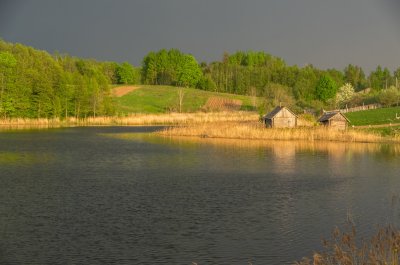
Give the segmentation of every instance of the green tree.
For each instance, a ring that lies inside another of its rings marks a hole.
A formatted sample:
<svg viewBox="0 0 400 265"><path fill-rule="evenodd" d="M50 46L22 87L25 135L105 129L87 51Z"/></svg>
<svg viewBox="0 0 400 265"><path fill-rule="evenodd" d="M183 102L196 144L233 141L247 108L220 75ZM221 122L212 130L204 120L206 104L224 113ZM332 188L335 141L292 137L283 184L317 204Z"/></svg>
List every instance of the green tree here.
<svg viewBox="0 0 400 265"><path fill-rule="evenodd" d="M177 68L177 83L179 86L188 87L196 87L202 76L202 73L200 68L195 58L191 55L184 55L178 67Z"/></svg>
<svg viewBox="0 0 400 265"><path fill-rule="evenodd" d="M217 87L211 76L208 74L206 75L204 75L199 81L197 85L197 88L204 90L211 91L216 91Z"/></svg>
<svg viewBox="0 0 400 265"><path fill-rule="evenodd" d="M315 87L318 81L315 69L311 66L307 66L301 69L300 68L297 78L296 82L294 86L294 94L297 100L303 101L310 102L314 99L315 99Z"/></svg>
<svg viewBox="0 0 400 265"><path fill-rule="evenodd" d="M333 80L337 86L342 86L344 83L345 77L343 73L343 72L340 71L335 69L330 69L326 70L326 72Z"/></svg>
<svg viewBox="0 0 400 265"><path fill-rule="evenodd" d="M136 83L138 78L135 70L133 66L127 62L125 62L116 67L117 78L117 82L120 84L134 84Z"/></svg>
<svg viewBox="0 0 400 265"><path fill-rule="evenodd" d="M397 106L400 100L400 94L399 90L394 87L395 86L391 86L390 88L382 90L379 95L379 102L383 105L388 107L393 105L397 103Z"/></svg>
<svg viewBox="0 0 400 265"><path fill-rule="evenodd" d="M7 88L7 84L11 77L13 70L17 63L17 61L13 55L9 52L5 51L6 52L0 52L0 83L1 87L0 94L0 114L4 114L5 115L12 110L12 105L13 107L12 101L9 97L6 102L4 99L4 94Z"/></svg>
<svg viewBox="0 0 400 265"><path fill-rule="evenodd" d="M195 58L191 55L184 54L175 49L167 50L164 49L157 52L151 52L143 59L142 66L142 80L145 84L162 85L169 85L190 86L195 87L202 76L202 71Z"/></svg>
<svg viewBox="0 0 400 265"><path fill-rule="evenodd" d="M264 92L264 96L266 100L267 108L271 109L277 106L282 105L290 107L294 105L295 101L294 97L291 92L290 88L279 84L275 84L271 83L265 87Z"/></svg>
<svg viewBox="0 0 400 265"><path fill-rule="evenodd" d="M376 70L371 72L369 76L369 79L370 85L373 89L378 90L386 89L386 88L390 87L390 86L392 82L392 77L390 71L386 68L382 69L381 65L377 66Z"/></svg>
<svg viewBox="0 0 400 265"><path fill-rule="evenodd" d="M156 59L156 55L154 52L150 52L147 56L144 57L142 64L142 83L147 84L157 84L157 74Z"/></svg>
<svg viewBox="0 0 400 265"><path fill-rule="evenodd" d="M330 76L326 75L322 75L319 80L316 86L315 91L316 98L324 102L334 97L335 97L337 90L337 86L336 84Z"/></svg>
<svg viewBox="0 0 400 265"><path fill-rule="evenodd" d="M344 81L345 83L349 83L355 88L355 92L363 89L367 86L367 83L363 69L361 67L350 64L344 69Z"/></svg>
<svg viewBox="0 0 400 265"><path fill-rule="evenodd" d="M400 68L397 68L394 72L393 76L394 80L394 84L397 89L400 89Z"/></svg>

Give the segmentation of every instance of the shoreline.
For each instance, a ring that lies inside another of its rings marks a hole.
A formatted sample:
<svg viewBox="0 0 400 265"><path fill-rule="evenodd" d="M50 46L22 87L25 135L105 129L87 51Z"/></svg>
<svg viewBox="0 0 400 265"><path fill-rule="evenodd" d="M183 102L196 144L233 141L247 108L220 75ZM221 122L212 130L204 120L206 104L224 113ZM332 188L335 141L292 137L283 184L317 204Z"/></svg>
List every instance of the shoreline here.
<svg viewBox="0 0 400 265"><path fill-rule="evenodd" d="M138 113L126 116L104 116L94 117L78 118L72 117L64 119L56 118L12 118L0 119L0 126L71 126L99 126L103 125L108 126L152 125L179 125L203 123L222 122L230 121L231 122L250 122L257 121L259 117L258 113L242 111L236 112L205 112L183 113L177 113L145 114Z"/></svg>
<svg viewBox="0 0 400 265"><path fill-rule="evenodd" d="M18 118L6 119L0 119L0 131L32 129L47 129L56 128L110 126L151 126L168 127L163 130L153 133L154 134L166 137L190 137L222 139L253 140L301 141L310 142L346 142L369 143L400 143L400 138L398 135L392 136L385 136L373 132L369 132L357 127L341 131L325 128L321 126L306 126L288 129L289 128L265 128L264 124L258 121L259 115L253 112L239 111L241 112L209 112L154 114L134 114L122 117L90 117L78 119L73 117L66 119L47 119L43 118L35 119Z"/></svg>

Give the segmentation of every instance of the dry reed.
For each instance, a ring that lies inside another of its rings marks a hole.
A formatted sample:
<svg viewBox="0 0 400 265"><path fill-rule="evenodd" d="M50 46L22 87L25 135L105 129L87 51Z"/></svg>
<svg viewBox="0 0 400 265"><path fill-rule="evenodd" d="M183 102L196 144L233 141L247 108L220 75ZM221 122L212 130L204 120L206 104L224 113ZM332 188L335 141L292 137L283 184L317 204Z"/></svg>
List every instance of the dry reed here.
<svg viewBox="0 0 400 265"><path fill-rule="evenodd" d="M220 138L243 139L266 140L287 140L291 141L295 140L306 141L329 141L352 142L375 143L388 141L389 139L376 134L363 132L351 129L346 131L341 131L319 127L297 128L286 129L278 128L266 129L263 124L255 122L244 123L240 122L222 122L220 123L201 123L193 125L167 128L159 133L160 135L169 136L187 136L207 138ZM390 141L399 141L399 139L390 139Z"/></svg>
<svg viewBox="0 0 400 265"><path fill-rule="evenodd" d="M312 259L308 258L303 258L303 260L294 264L299 265L334 265L338 264L351 265L368 265L372 264L393 265L399 265L400 230L391 225L379 229L375 235L368 241L363 241L359 244L357 244L356 230L354 224L351 224L346 230L342 231L338 228L335 228L332 234L332 239L323 241L324 251L320 253L314 253Z"/></svg>
<svg viewBox="0 0 400 265"><path fill-rule="evenodd" d="M50 127L61 126L84 126L107 125L118 125L122 126L137 125L169 125L202 123L219 122L231 121L242 122L255 121L259 118L258 114L250 112L241 112L216 112L206 113L202 112L194 113L179 113L157 114L134 114L122 117L98 117L76 118L72 117L65 119L53 118L55 119L47 119L43 118L37 119L15 118L9 119L0 119L0 126L29 126L33 127L36 126L41 127L46 126Z"/></svg>

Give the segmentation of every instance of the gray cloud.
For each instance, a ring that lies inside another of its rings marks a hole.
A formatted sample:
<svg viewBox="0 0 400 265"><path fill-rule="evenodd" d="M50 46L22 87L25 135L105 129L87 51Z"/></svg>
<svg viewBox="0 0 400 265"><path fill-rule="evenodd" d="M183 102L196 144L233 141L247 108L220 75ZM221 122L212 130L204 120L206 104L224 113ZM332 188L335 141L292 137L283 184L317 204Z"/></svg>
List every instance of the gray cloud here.
<svg viewBox="0 0 400 265"><path fill-rule="evenodd" d="M233 52L237 50L263 50L283 58L290 64L302 65L310 63L323 68L343 68L349 63L358 64L369 70L373 69L379 64L395 69L400 66L400 35L398 29L398 17L393 15L399 10L399 2L395 0L378 1L374 0L251 0L247 1L235 0L96 0L24 0L1 0L1 19L0 36L8 41L19 42L50 51L57 50L84 57L94 57L101 60L129 61L137 65L148 51L164 48L177 48L193 54L201 61L211 61L220 59L224 51Z"/></svg>

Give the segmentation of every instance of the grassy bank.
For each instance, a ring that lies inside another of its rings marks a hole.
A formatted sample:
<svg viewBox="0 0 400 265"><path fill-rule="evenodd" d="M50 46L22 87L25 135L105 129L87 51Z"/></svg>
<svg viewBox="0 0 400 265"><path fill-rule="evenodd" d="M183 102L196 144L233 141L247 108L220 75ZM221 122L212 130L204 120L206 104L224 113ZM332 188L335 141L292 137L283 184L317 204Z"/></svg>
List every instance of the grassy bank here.
<svg viewBox="0 0 400 265"><path fill-rule="evenodd" d="M321 127L296 128L292 129L266 129L263 124L256 122L243 123L233 122L225 122L221 123L201 123L194 126L185 126L168 128L158 133L158 134L166 136L185 136L207 138L219 138L242 139L267 140L283 140L318 141L327 141L350 142L375 143L393 141L400 142L400 138L384 137L375 133L370 133L358 130L354 130L342 131L332 130Z"/></svg>
<svg viewBox="0 0 400 265"><path fill-rule="evenodd" d="M385 108L369 110L361 111L357 112L347 113L345 115L351 122L352 125L357 126L373 125L388 124L393 123L391 124L396 124L396 123L400 125L400 118L398 120L395 116L400 117L400 111L400 107L393 107L391 108Z"/></svg>

